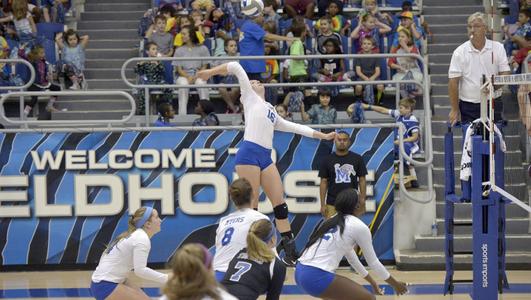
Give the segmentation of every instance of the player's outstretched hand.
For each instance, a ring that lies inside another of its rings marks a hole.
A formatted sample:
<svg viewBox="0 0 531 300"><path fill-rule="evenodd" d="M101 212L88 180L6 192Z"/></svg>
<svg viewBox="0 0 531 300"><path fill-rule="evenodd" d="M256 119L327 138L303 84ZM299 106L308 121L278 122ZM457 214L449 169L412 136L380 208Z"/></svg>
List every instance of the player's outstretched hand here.
<svg viewBox="0 0 531 300"><path fill-rule="evenodd" d="M322 139L329 140L334 140L336 136L336 132L335 131L325 134L325 137Z"/></svg>
<svg viewBox="0 0 531 300"><path fill-rule="evenodd" d="M211 73L209 69L205 70L202 70L197 72L196 76L199 78L200 78L205 81L209 81L207 80L211 77Z"/></svg>

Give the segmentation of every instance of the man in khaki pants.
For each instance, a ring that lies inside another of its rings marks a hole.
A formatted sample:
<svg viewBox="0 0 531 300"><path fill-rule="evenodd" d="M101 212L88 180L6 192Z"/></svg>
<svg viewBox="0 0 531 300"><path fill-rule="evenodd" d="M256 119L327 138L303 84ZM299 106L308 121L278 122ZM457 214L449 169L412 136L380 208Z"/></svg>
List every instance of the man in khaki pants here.
<svg viewBox="0 0 531 300"><path fill-rule="evenodd" d="M359 203L365 213L366 181L367 169L362 157L355 153L349 151L351 144L350 136L346 131L341 131L337 133L335 141L335 152L325 157L321 163L319 171L320 183L320 191L321 213L326 220L336 214L334 207L335 198L337 194L343 190L349 188L353 188L357 190L359 182Z"/></svg>

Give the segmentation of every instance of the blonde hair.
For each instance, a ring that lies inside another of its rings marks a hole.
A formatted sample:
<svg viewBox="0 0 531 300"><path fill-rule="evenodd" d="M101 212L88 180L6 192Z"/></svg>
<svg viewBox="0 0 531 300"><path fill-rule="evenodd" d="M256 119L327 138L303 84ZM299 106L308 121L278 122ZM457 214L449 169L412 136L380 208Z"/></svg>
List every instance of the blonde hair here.
<svg viewBox="0 0 531 300"><path fill-rule="evenodd" d="M191 243L185 245L178 250L173 257L170 263L173 273L169 280L163 288L163 292L169 300L193 299L198 300L206 296L216 300L221 300L218 290L219 286L210 268L211 257L207 250L203 245L195 243Z"/></svg>
<svg viewBox="0 0 531 300"><path fill-rule="evenodd" d="M412 111L414 110L416 102L414 99L410 98L404 98L399 101L399 105L404 106L408 108Z"/></svg>
<svg viewBox="0 0 531 300"><path fill-rule="evenodd" d="M247 253L249 258L256 261L271 262L275 259L275 255L267 243L270 241L263 241L270 236L273 229L273 225L270 221L265 219L261 219L253 223L250 228L247 237Z"/></svg>
<svg viewBox="0 0 531 300"><path fill-rule="evenodd" d="M414 44L413 37L409 29L408 29L404 27L400 27L397 31L398 33L403 32L407 36L409 40L407 44L408 46L412 46ZM400 48L400 45L399 46Z"/></svg>
<svg viewBox="0 0 531 300"><path fill-rule="evenodd" d="M26 0L14 0L12 4L12 13L15 20L20 20L26 18L28 13L28 4Z"/></svg>
<svg viewBox="0 0 531 300"><path fill-rule="evenodd" d="M136 210L134 214L129 218L128 223L128 229L117 236L107 247L104 253L108 253L117 243L123 239L128 237L137 229L135 225L137 221L139 221L143 216L146 210L145 206L140 208ZM148 220L151 220L151 216L150 216Z"/></svg>
<svg viewBox="0 0 531 300"><path fill-rule="evenodd" d="M478 19L482 22L484 26L488 26L486 16L484 13L479 12L475 12L469 16L467 20L467 24L471 24L474 20Z"/></svg>

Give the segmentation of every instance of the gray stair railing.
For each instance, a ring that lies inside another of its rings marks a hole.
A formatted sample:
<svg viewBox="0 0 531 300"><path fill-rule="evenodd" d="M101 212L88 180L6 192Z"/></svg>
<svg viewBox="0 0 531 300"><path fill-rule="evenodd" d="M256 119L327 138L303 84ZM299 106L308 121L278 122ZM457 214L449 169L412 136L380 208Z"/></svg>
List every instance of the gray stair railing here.
<svg viewBox="0 0 531 300"><path fill-rule="evenodd" d="M113 124L123 124L129 121L135 115L136 105L134 98L129 93L122 91L114 91L64 91L52 92L48 91L30 92L10 92L3 95L0 99L0 119L1 119L8 123L25 127L32 124L37 125L47 124L48 125L73 125L96 124L104 124L110 126ZM131 105L131 109L129 113L126 117L121 119L85 120L27 120L23 115L19 120L8 118L5 113L4 102L11 97L19 97L19 102L23 114L24 97L39 96L107 96L110 95L117 95L122 96L128 100Z"/></svg>
<svg viewBox="0 0 531 300"><path fill-rule="evenodd" d="M266 87L305 87L332 86L382 84L415 84L423 87L423 106L427 111L424 115L424 126L426 135L425 140L425 161L418 161L405 155L402 133L404 129L399 126L399 177L399 185L401 193L407 198L419 203L428 203L435 199L435 192L433 188L432 167L433 156L429 86L428 65L426 60L421 55L409 53L405 54L386 54L361 54L321 55L305 55L297 56L283 55L261 56L217 57L152 57L140 57L128 59L122 66L121 71L121 76L123 81L132 88L145 89L145 95L144 99L145 105L146 126L149 126L149 90L155 88L197 88L197 85L189 84L185 85L171 84L135 84L130 82L126 76L126 69L128 65L135 62L156 61L224 61L247 60L260 60L273 59L277 60L292 59L303 60L308 59L337 58L341 59L360 58L378 58L411 57L415 58L421 62L423 67L423 81L419 82L415 80L384 80L368 81L324 82L284 83L268 83L262 84ZM404 172L402 164L404 159L415 166L428 168L428 195L427 200L418 199L406 190L404 180ZM221 88L238 87L238 84L204 84L200 88Z"/></svg>
<svg viewBox="0 0 531 300"><path fill-rule="evenodd" d="M35 70L32 64L26 60L22 59L0 59L0 63L7 63L14 64L21 63L29 68L30 73L30 77L28 81L24 85L20 86L0 86L0 90L18 90L22 91L26 89L31 86L34 82L36 74ZM24 115L24 103L22 95L21 98L22 96L20 103L19 108L20 106L20 118L23 119ZM3 109L3 103L2 105L2 111Z"/></svg>

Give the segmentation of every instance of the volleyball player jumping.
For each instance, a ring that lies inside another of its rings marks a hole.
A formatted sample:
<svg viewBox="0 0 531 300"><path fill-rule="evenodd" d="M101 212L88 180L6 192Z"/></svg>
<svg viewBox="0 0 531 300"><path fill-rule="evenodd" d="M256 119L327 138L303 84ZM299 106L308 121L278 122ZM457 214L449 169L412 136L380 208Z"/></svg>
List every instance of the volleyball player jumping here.
<svg viewBox="0 0 531 300"><path fill-rule="evenodd" d="M289 265L293 265L297 259L294 238L288 218L288 207L284 200L284 192L280 175L276 166L271 159L272 145L274 130L297 133L307 137L330 140L334 139L335 132L324 134L307 126L286 121L277 114L275 108L269 103L265 101L265 87L258 81L250 81L246 73L238 62L229 62L207 70L199 71L197 76L206 81L212 76L232 74L238 78L241 94L240 100L244 108L245 123L244 140L241 144L236 155L236 171L239 177L248 179L253 189L252 205L254 209L258 208L259 189L260 185L272 203L277 227L282 237L282 246L285 252L284 262Z"/></svg>

